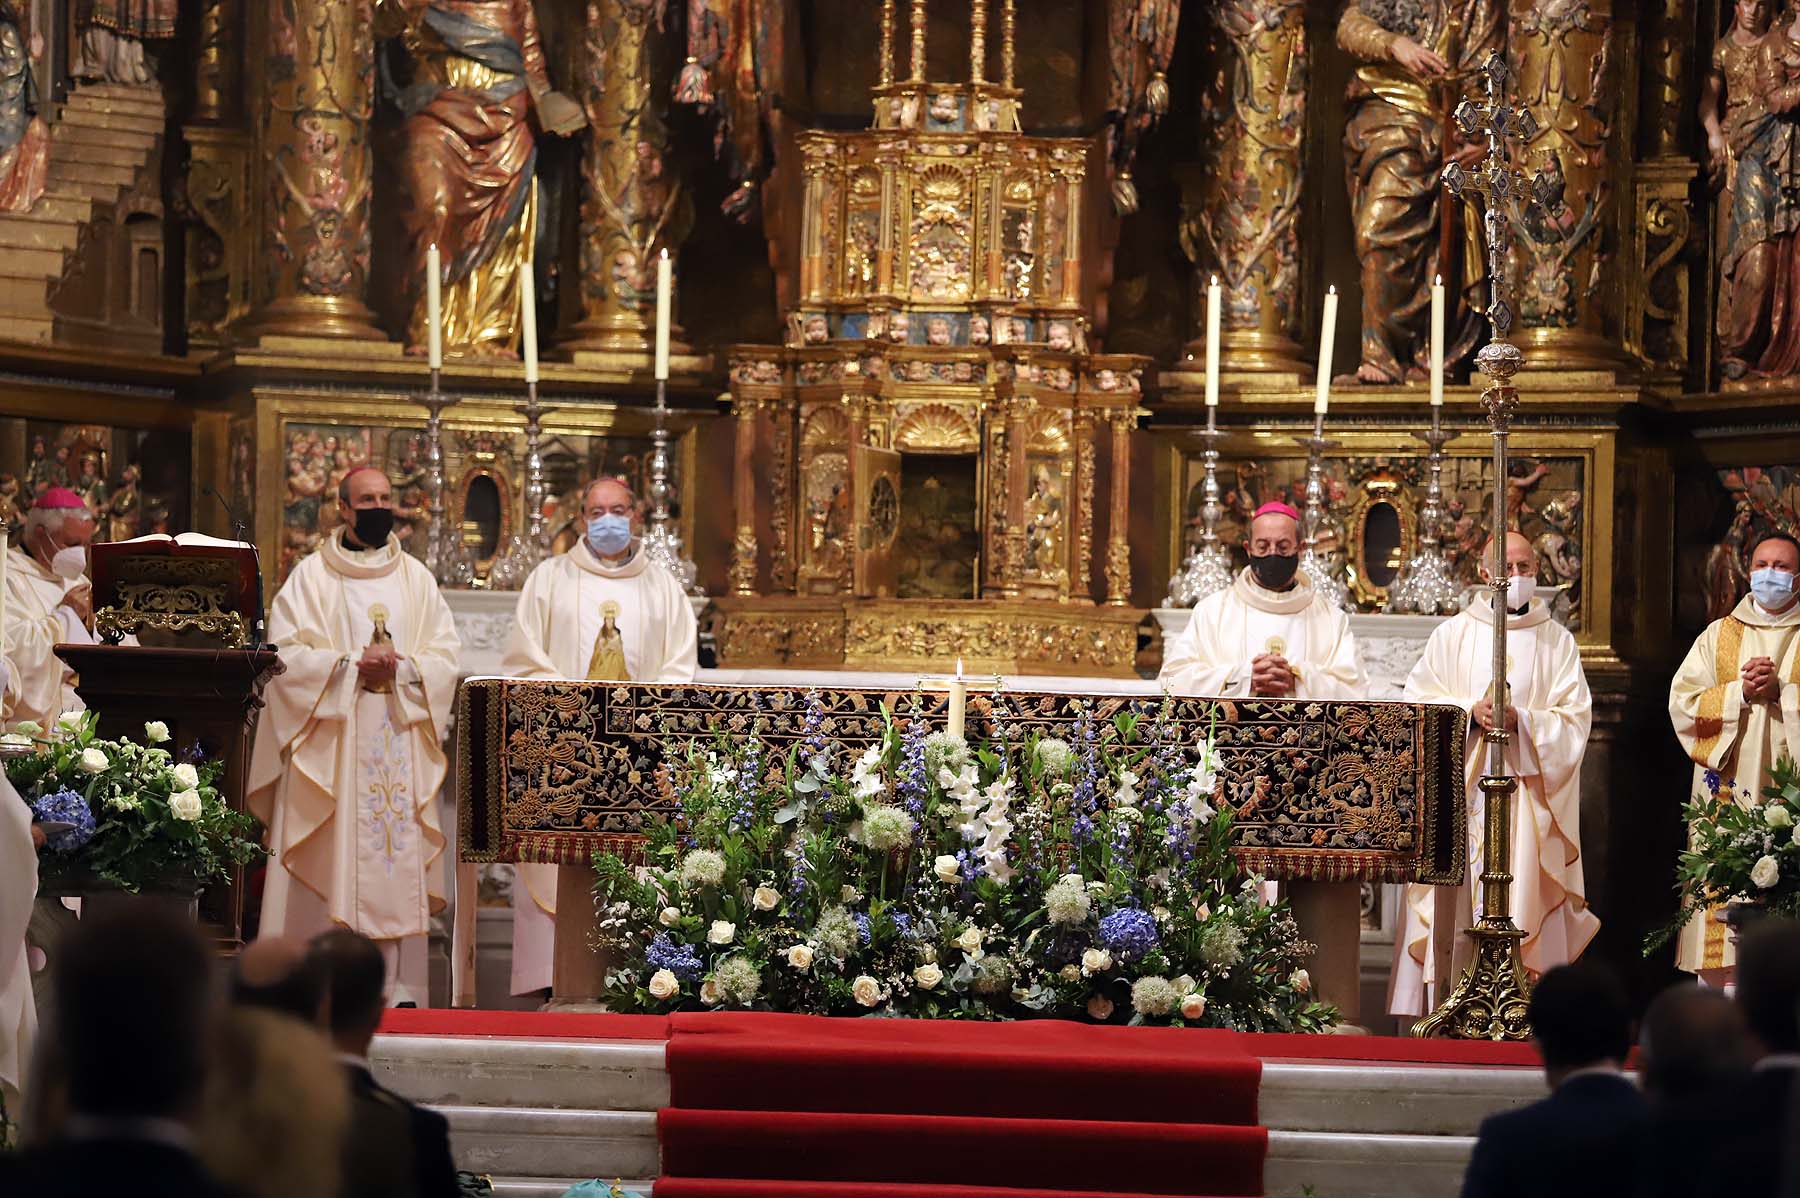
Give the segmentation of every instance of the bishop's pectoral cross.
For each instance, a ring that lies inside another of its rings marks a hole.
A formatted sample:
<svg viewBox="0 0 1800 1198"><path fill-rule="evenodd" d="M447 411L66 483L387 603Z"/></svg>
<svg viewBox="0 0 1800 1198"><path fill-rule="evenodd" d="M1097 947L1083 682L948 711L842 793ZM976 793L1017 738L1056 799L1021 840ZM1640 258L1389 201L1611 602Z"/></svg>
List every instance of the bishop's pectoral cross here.
<svg viewBox="0 0 1800 1198"><path fill-rule="evenodd" d="M616 623L620 608L615 601L608 600L601 605L603 622L595 642L586 676L588 680L631 681L625 658L622 636Z"/></svg>

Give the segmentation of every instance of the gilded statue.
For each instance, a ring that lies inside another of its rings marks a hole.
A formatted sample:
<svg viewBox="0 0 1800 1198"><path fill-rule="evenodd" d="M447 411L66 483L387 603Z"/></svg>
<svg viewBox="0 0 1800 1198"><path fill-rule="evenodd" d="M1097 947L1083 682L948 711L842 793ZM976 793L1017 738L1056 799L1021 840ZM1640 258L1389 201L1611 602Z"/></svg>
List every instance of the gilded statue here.
<svg viewBox="0 0 1800 1198"><path fill-rule="evenodd" d="M1024 510L1027 529L1027 569L1047 579L1060 579L1063 573L1063 555L1065 515L1060 490L1052 479L1049 466L1039 462L1034 468L1032 489L1025 499Z"/></svg>
<svg viewBox="0 0 1800 1198"><path fill-rule="evenodd" d="M567 135L584 128L587 120L575 100L550 88L535 12L529 0L376 0L377 37L401 37L411 68L411 78L396 99L404 118L404 156L400 168L408 205L403 211L409 306L406 339L410 352L422 352L428 340L425 277L428 247L435 243L441 253L443 342L446 352L490 357L514 353L520 324L520 265L530 260L540 210L535 183L537 150L532 118L548 133Z"/></svg>
<svg viewBox="0 0 1800 1198"><path fill-rule="evenodd" d="M1453 363L1469 351L1478 335L1479 292L1485 277L1478 232L1470 221L1457 232L1445 213L1440 176L1448 159L1473 164L1483 153L1482 145L1461 143L1448 116L1467 79L1504 40L1500 0L1355 0L1344 12L1337 28L1338 45L1361 62L1348 87L1344 145L1356 251L1361 263L1361 353L1354 380L1380 386L1425 378L1428 370L1430 287L1436 274L1464 298L1447 331L1446 361Z"/></svg>
<svg viewBox="0 0 1800 1198"><path fill-rule="evenodd" d="M692 106L715 119L714 150L737 185L721 203L721 211L736 220L747 221L757 209L756 190L769 168L768 133L781 98L788 44L785 0L686 0L687 59L675 83L675 102Z"/></svg>
<svg viewBox="0 0 1800 1198"><path fill-rule="evenodd" d="M31 67L32 50L41 53L43 43L40 35L33 33L28 46L19 12L11 0L0 0L0 212L26 212L44 192L48 176L49 133L37 110L40 102Z"/></svg>
<svg viewBox="0 0 1800 1198"><path fill-rule="evenodd" d="M1786 300L1800 226L1800 142L1796 133L1800 93L1800 16L1773 27L1773 0L1739 0L1731 27L1716 45L1700 108L1713 182L1724 189L1729 223L1720 264L1721 281L1717 320L1723 375L1733 380L1752 375L1780 377L1800 372L1800 310Z"/></svg>

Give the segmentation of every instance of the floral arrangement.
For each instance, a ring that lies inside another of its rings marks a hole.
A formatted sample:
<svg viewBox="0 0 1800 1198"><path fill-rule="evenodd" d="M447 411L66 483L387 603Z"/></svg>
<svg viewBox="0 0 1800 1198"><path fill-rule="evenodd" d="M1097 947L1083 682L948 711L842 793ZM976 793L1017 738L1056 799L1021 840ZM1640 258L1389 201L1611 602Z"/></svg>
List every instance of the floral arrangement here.
<svg viewBox="0 0 1800 1198"><path fill-rule="evenodd" d="M65 712L49 731L27 721L0 739L10 750L30 750L5 761L6 775L38 820L71 826L48 836L39 860L40 888L50 893L98 887L192 893L226 876L232 864L248 863L261 852L254 817L229 809L214 785L223 764L204 760L178 761L162 746L171 736L160 720L145 724L145 744L98 737L94 712Z"/></svg>
<svg viewBox="0 0 1800 1198"><path fill-rule="evenodd" d="M1783 753L1772 767L1769 783L1757 797L1724 781L1716 771L1704 771L1703 786L1684 807L1683 816L1692 831L1689 849L1680 854L1676 885L1682 897L1682 906L1672 922L1648 937L1645 952L1654 951L1680 932L1694 914L1736 900L1748 901L1771 915L1800 919L1800 765Z"/></svg>
<svg viewBox="0 0 1800 1198"><path fill-rule="evenodd" d="M928 733L917 702L902 723L884 706L882 739L852 761L830 742L822 704L812 696L797 745L779 753L764 738L774 717L758 715L734 737L722 733L659 778L681 814L650 829L642 867L597 854L600 945L615 961L606 996L616 1012L749 1007L818 1014L990 1019L1049 1017L1278 1031L1319 1030L1335 1022L1335 1011L1315 1000L1302 961L1309 951L1284 904L1265 905L1230 857L1230 809L1219 802L1213 739L1180 744L1168 708L1139 705L1106 722L1081 709L1064 737L1012 736L1003 695L988 702L989 740L975 744L947 732Z"/></svg>

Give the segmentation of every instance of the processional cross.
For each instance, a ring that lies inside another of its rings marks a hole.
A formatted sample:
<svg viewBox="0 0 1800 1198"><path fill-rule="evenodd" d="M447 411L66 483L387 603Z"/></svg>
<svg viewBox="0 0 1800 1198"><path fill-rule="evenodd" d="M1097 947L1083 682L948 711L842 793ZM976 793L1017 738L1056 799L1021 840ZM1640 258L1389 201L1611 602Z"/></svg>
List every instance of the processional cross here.
<svg viewBox="0 0 1800 1198"><path fill-rule="evenodd" d="M1513 921L1510 910L1511 832L1516 785L1506 761L1507 732L1506 565L1508 432L1520 401L1511 380L1525 361L1520 350L1506 339L1515 315L1507 299L1507 261L1513 223L1526 207L1547 204L1555 186L1541 170L1529 181L1509 162L1509 142L1530 142L1540 126L1527 108L1507 101L1505 91L1510 72L1502 54L1496 50L1479 70L1485 101L1471 97L1458 104L1453 116L1466 139L1486 138L1487 156L1471 170L1452 160L1443 170L1443 182L1453 197L1479 196L1484 200L1482 220L1488 259L1492 340L1476 354L1476 367L1492 381L1482 394L1493 440L1492 583L1493 650L1490 728L1484 733L1489 763L1479 784L1484 803L1480 918L1469 932L1476 954L1452 993L1432 1014L1415 1024L1414 1035L1497 1040L1529 1039L1529 988L1521 957L1522 932Z"/></svg>

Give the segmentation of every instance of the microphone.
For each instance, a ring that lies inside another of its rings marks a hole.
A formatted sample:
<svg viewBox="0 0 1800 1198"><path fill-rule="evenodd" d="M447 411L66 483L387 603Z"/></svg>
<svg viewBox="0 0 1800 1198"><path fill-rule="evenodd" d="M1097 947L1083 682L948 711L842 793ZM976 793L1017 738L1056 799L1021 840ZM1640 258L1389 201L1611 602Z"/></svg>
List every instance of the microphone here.
<svg viewBox="0 0 1800 1198"><path fill-rule="evenodd" d="M247 522L226 498L209 483L202 487L202 493L216 500L230 521L235 539L250 546L255 563L256 611L252 631L252 643L257 646L262 646L266 638L266 627L264 611L264 594L259 549L248 534Z"/></svg>

